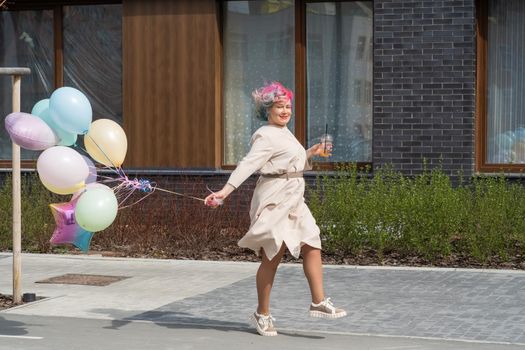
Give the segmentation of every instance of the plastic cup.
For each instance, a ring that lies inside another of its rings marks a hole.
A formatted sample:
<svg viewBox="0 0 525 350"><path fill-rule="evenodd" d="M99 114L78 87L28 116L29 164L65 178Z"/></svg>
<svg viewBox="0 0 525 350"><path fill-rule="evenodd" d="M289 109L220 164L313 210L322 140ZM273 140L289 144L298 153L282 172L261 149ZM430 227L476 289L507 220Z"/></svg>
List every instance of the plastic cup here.
<svg viewBox="0 0 525 350"><path fill-rule="evenodd" d="M322 136L321 135L320 142L322 146L322 150L320 154L321 157L329 157L332 155L333 145L333 139L332 135L328 134L326 134Z"/></svg>

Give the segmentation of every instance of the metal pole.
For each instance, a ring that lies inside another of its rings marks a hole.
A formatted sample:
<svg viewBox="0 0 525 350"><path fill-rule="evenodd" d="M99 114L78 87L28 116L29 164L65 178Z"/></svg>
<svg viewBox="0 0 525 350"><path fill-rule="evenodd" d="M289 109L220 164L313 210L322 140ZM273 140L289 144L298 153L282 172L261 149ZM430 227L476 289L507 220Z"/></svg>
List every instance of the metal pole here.
<svg viewBox="0 0 525 350"><path fill-rule="evenodd" d="M22 302L21 279L21 178L20 155L20 147L16 144L12 142L12 188L13 210L12 226L13 244L13 302L18 305ZM30 74L30 68L0 68L0 75L12 75L12 108L13 112L19 112L21 107L21 75Z"/></svg>

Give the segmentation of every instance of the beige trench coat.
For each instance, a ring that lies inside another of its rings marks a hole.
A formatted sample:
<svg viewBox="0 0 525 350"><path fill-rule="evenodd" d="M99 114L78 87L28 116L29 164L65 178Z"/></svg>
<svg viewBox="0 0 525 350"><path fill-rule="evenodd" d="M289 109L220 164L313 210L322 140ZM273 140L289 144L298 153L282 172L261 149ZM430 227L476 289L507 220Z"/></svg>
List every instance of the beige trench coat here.
<svg viewBox="0 0 525 350"><path fill-rule="evenodd" d="M250 212L251 223L249 231L245 235L238 243L240 247L250 248L258 254L262 247L270 260L276 255L284 242L292 255L298 259L302 245L306 244L312 247L321 249L320 230L304 200L305 183L303 178L271 178L261 176L258 180L252 198ZM252 137L250 151L239 163L229 178L228 183L237 188L252 174L258 170L262 174L280 174L290 172L299 172L311 169L307 157L305 149L287 128L271 125L265 125L257 130Z"/></svg>

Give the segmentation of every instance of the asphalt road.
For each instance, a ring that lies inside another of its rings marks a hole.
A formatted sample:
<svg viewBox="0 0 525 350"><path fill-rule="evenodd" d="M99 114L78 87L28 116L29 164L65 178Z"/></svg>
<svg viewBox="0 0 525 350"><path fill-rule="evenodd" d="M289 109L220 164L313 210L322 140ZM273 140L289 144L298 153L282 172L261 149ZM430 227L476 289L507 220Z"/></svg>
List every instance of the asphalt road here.
<svg viewBox="0 0 525 350"><path fill-rule="evenodd" d="M0 314L0 350L16 350L51 349L55 350L88 349L175 349L179 350L190 349L214 349L218 350L245 349L263 350L276 349L302 350L306 349L333 350L337 349L354 350L374 349L379 350L471 350L498 350L525 349L519 346L477 342L447 341L440 339L429 339L397 337L338 334L323 332L282 331L278 337L263 337L256 335L252 328L231 328L209 325L158 323L146 321L123 321L58 317L49 317Z"/></svg>

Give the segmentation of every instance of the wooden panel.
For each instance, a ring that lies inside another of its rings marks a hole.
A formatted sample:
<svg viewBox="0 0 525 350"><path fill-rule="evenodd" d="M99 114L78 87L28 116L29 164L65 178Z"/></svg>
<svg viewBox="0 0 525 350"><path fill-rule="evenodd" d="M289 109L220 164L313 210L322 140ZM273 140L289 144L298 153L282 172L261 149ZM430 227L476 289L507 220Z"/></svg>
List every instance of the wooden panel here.
<svg viewBox="0 0 525 350"><path fill-rule="evenodd" d="M149 168L213 168L217 162L215 153L217 118L217 82L216 75L218 54L217 43L219 36L217 17L217 5L215 0L155 0L151 1L123 0L123 94L124 126L128 139L128 153L124 167Z"/></svg>
<svg viewBox="0 0 525 350"><path fill-rule="evenodd" d="M306 23L305 19L306 13L306 5L304 0L297 0L295 4L295 94L294 98L295 130L295 137L307 148L306 133L307 124L306 91L307 82L306 75Z"/></svg>
<svg viewBox="0 0 525 350"><path fill-rule="evenodd" d="M485 137L486 133L486 74L486 59L487 49L486 44L487 22L486 3L479 1L477 3L477 77L476 98L475 141L475 170L480 171L484 168L486 157Z"/></svg>

